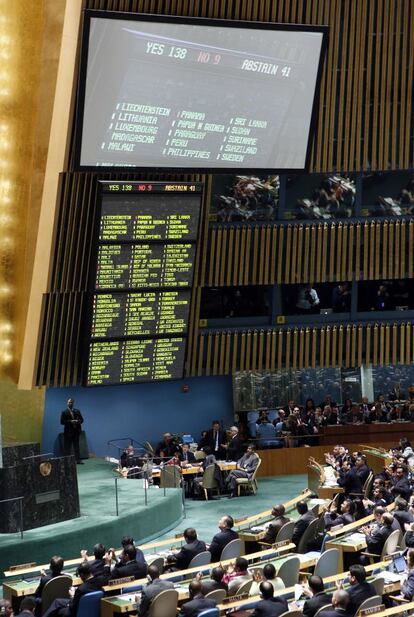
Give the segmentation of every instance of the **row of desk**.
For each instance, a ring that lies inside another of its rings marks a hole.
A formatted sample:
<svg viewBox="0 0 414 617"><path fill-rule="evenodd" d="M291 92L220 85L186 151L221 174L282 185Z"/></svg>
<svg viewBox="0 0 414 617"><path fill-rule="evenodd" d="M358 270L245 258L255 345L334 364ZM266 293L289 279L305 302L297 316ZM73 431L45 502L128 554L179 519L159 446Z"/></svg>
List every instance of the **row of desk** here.
<svg viewBox="0 0 414 617"><path fill-rule="evenodd" d="M106 593L122 592L118 595L105 596L102 600L101 617L111 617L116 614L130 612L135 609L138 595L129 593L128 589L147 584L145 579L116 586L109 586L104 589ZM11 570L4 573L9 580L3 586L3 596L11 600L33 594L38 584L37 576L41 569L47 568L47 563L15 571ZM366 549L366 542L354 535L356 528L373 519L368 517L330 533L326 548L339 548L342 557L343 552ZM289 543L279 547L274 547L246 556L251 567L261 567L266 563L273 563L277 570L295 548L293 544ZM241 539L246 543L260 540L264 535L253 533L251 527L267 523L272 518L270 509L236 520L235 525ZM188 584L193 576L201 570L206 577L214 564L178 572L161 574L161 578L172 578L176 582L180 603L188 597ZM285 503L286 512L291 515L292 520L297 516L295 506L298 501L304 499L308 501L310 507L317 505L322 510L328 503L325 497L322 497L323 492L308 488L295 498ZM172 538L141 545L147 560L164 554L166 549L179 547L183 542L183 536L179 535ZM219 607L222 613L232 608L241 607L261 598L252 597L245 600L224 604ZM299 556L301 560L301 570L305 570L315 565L317 557L313 554ZM77 558L65 561L65 571L72 569L74 571L81 561ZM400 580L386 586L386 594L399 591ZM383 464L385 453L372 448L370 455L377 458ZM326 479L326 471L318 462L315 466L321 474L320 480ZM329 584L344 577L343 572L324 581ZM289 598L294 595L294 587L277 593L285 595ZM367 567L368 572L375 568L386 568L387 562ZM331 492L329 498L335 493L335 487L330 487ZM316 499L311 497L312 492L319 493ZM31 577L11 580L15 576ZM79 584L80 580L74 577L74 585ZM399 610L383 614L398 614ZM228 560L224 565L232 560Z"/></svg>

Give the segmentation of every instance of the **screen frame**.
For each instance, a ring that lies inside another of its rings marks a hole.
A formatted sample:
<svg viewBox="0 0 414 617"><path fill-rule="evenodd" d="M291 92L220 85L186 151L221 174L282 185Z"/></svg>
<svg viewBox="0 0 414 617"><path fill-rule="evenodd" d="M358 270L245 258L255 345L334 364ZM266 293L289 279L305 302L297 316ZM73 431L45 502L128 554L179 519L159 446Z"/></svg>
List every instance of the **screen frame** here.
<svg viewBox="0 0 414 617"><path fill-rule="evenodd" d="M74 150L73 165L74 171L132 173L136 172L175 173L204 173L209 174L228 173L259 174L270 175L276 173L297 173L309 171L311 153L315 132L318 106L320 98L322 73L328 44L329 26L323 25L293 24L274 22L248 21L162 15L83 9L80 61L78 67L78 81L77 86L74 119ZM158 167L150 166L99 166L81 165L81 153L86 84L90 26L92 18L103 19L129 20L137 22L155 22L199 26L284 31L293 31L321 33L322 39L321 48L316 76L315 93L313 99L304 166L297 168L229 167L217 167L193 166L189 167L167 166Z"/></svg>

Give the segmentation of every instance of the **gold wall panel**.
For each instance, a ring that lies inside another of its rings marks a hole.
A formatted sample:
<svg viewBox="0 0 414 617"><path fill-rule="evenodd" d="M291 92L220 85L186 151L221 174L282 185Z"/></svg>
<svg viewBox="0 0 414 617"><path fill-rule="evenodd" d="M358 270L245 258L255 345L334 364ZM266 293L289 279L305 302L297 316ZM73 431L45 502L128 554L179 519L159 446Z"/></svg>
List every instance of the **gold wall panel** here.
<svg viewBox="0 0 414 617"><path fill-rule="evenodd" d="M199 350L207 349L207 353L199 353L196 365L190 375L215 374L230 374L236 371L285 368L304 368L327 367L350 368L361 366L361 364L406 364L414 362L414 350L412 342L412 324L407 323L391 324L373 324L360 323L346 326L328 326L308 328L297 327L284 329L274 328L243 331L217 331L213 333L200 332L198 346ZM233 348L233 363L216 362L223 345ZM238 342L241 341L238 356L236 351Z"/></svg>
<svg viewBox="0 0 414 617"><path fill-rule="evenodd" d="M372 280L392 278L413 278L413 250L414 226L412 221L385 220L381 221L367 221L356 226L348 222L318 224L256 225L242 226L216 226L209 230L209 243L210 249L206 265L206 275L203 281L204 285L211 286L254 284L288 284L312 282L330 282L351 281L355 273L357 278L362 264L361 280ZM226 229L226 254L238 254L241 245L240 260L231 263L224 254L220 239ZM252 239L247 245L243 237L250 232ZM252 266L249 277L246 264L252 262ZM269 265L270 255L273 260Z"/></svg>

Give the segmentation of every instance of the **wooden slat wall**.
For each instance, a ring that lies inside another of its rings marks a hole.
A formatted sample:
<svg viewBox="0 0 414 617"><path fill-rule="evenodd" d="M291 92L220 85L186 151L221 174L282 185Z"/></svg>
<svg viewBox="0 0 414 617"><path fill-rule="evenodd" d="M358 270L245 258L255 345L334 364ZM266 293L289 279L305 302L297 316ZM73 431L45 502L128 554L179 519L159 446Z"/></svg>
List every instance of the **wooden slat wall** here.
<svg viewBox="0 0 414 617"><path fill-rule="evenodd" d="M227 226L225 237L220 226L211 229L209 235L210 246L203 283L208 286L285 283L290 284L312 282L339 282L352 280L354 274L358 280L371 280L413 277L413 255L412 244L414 225L412 221L391 220L371 221L356 224L344 221L340 223L280 225L252 225L248 227L252 237L248 250L244 243L244 260L228 259L228 255L238 255L237 247L242 243L242 238L246 231L246 226ZM224 254L223 244L227 248ZM247 264L253 264L250 269Z"/></svg>
<svg viewBox="0 0 414 617"><path fill-rule="evenodd" d="M281 329L274 328L263 330L201 332L199 336L199 355L190 375L226 375L235 371L286 368L332 367L349 368L360 366L364 363L381 364L406 364L414 362L414 347L412 343L412 324L407 323L391 324L367 324L360 323L343 326L330 326L307 328L296 327ZM223 345L227 352L223 356Z"/></svg>
<svg viewBox="0 0 414 617"><path fill-rule="evenodd" d="M414 64L414 3L410 0L298 0L85 0L85 8L105 10L230 19L328 25L330 29L329 44L321 82L317 126L311 161L311 171L379 169L401 169L414 167L411 133L413 107L412 96Z"/></svg>
<svg viewBox="0 0 414 617"><path fill-rule="evenodd" d="M204 208L190 320L189 341L186 365L188 374L201 374L208 356L207 374L223 374L242 366L281 368L286 361L293 366L338 365L371 360L378 362L396 358L411 360L414 347L411 326L398 333L388 326L382 331L376 326L360 326L356 331L335 327L325 331L315 328L303 330L239 333L199 334L198 322L202 285L234 285L342 281L361 275L362 280L414 277L414 223L393 221L353 223L338 223L216 227L208 232L208 214ZM409 169L414 167L412 135L414 51L414 3L409 0L214 0L84 0L84 7L92 9L231 19L329 25L330 35L317 106L317 121L309 172ZM80 369L81 333L73 327L84 310L98 179L122 179L122 174L78 173L73 171L73 145L68 170L62 174L54 251L49 279L49 292L45 298L38 371L39 383L50 385L66 385L79 382ZM128 179L144 179L141 174L128 174ZM393 348L397 340L400 347L398 352ZM194 181L194 176L180 177Z"/></svg>
<svg viewBox="0 0 414 617"><path fill-rule="evenodd" d="M81 327L85 325L87 306L86 294L92 255L92 240L97 206L98 179L109 180L172 180L171 176L113 173L109 174L79 173L69 172L61 175L60 188L60 200L55 230L54 247L48 292L44 297L40 342L39 344L36 382L38 385L63 386L81 383L83 368L80 360L85 357L84 342ZM193 356L193 348L198 336L198 318L200 303L200 277L204 271L205 254L208 226L204 200L201 213L200 241L197 248L187 350L189 359ZM179 181L205 181L204 176L187 174L173 177Z"/></svg>

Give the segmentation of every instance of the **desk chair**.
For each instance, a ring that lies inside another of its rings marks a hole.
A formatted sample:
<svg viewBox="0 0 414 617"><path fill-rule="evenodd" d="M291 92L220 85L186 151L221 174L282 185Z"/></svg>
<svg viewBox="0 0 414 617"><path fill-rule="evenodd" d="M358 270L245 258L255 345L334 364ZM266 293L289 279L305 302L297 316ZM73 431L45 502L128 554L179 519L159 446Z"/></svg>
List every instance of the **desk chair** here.
<svg viewBox="0 0 414 617"><path fill-rule="evenodd" d="M314 575L320 576L321 578L325 578L339 573L339 566L340 552L338 548L329 549L322 553L317 562L314 571Z"/></svg>
<svg viewBox="0 0 414 617"><path fill-rule="evenodd" d="M211 561L211 553L208 551L203 551L193 557L188 566L189 570L191 568L203 566L209 564Z"/></svg>
<svg viewBox="0 0 414 617"><path fill-rule="evenodd" d="M155 557L153 558L148 560L147 563L148 566L154 565L155 566L159 569L160 574L162 574L164 569L164 558L162 557Z"/></svg>
<svg viewBox="0 0 414 617"><path fill-rule="evenodd" d="M292 539L295 523L295 521L290 521L282 526L277 534L275 539L275 543L282 541L288 540ZM259 541L258 544L262 546L264 549L269 548L272 546L270 543Z"/></svg>
<svg viewBox="0 0 414 617"><path fill-rule="evenodd" d="M169 589L159 593L151 603L148 615L148 617L176 617L178 600L178 592L174 589Z"/></svg>
<svg viewBox="0 0 414 617"><path fill-rule="evenodd" d="M88 593L81 597L79 604L77 613L77 617L100 617L100 609L101 599L104 595L104 591L97 591Z"/></svg>
<svg viewBox="0 0 414 617"><path fill-rule="evenodd" d="M362 603L358 608L356 614L356 615L360 615L360 611L376 607L382 604L382 597L380 596L374 596L370 598L369 598Z"/></svg>
<svg viewBox="0 0 414 617"><path fill-rule="evenodd" d="M69 590L73 583L71 575L60 575L49 580L46 584L43 590L41 602L42 614L46 612L52 603L57 598L70 598Z"/></svg>
<svg viewBox="0 0 414 617"><path fill-rule="evenodd" d="M249 593L253 583L253 579L245 581L234 591L236 592L230 595L236 595L247 594Z"/></svg>
<svg viewBox="0 0 414 617"><path fill-rule="evenodd" d="M240 497L240 489L245 488L251 490L255 494L256 494L258 487L257 483L256 478L257 473L262 461L259 457L258 464L252 475L250 479L248 478L236 478L237 493Z"/></svg>
<svg viewBox="0 0 414 617"><path fill-rule="evenodd" d="M205 595L205 598L216 600L217 604L221 604L225 597L226 597L227 593L225 589L219 589L212 591Z"/></svg>
<svg viewBox="0 0 414 617"><path fill-rule="evenodd" d="M160 488L179 488L181 484L181 469L176 465L165 465L161 471L160 478Z"/></svg>
<svg viewBox="0 0 414 617"><path fill-rule="evenodd" d="M287 559L280 567L277 572L277 577L281 578L286 588L287 587L292 587L298 583L299 572L300 566L300 560L298 556L293 556Z"/></svg>
<svg viewBox="0 0 414 617"><path fill-rule="evenodd" d="M242 541L239 539L234 539L225 546L222 551L219 562L224 560L233 559L241 556L242 545Z"/></svg>
<svg viewBox="0 0 414 617"><path fill-rule="evenodd" d="M299 553L306 553L308 549L308 544L315 539L316 535L319 525L319 519L313 519L310 523L306 529L303 534L299 541L296 552Z"/></svg>
<svg viewBox="0 0 414 617"><path fill-rule="evenodd" d="M281 614L279 617L303 617L303 614L301 610L291 610L293 611L288 611Z"/></svg>
<svg viewBox="0 0 414 617"><path fill-rule="evenodd" d="M206 501L208 500L208 490L212 491L216 490L219 495L220 491L219 485L215 477L215 464L210 464L212 465L208 465L203 474L202 480L199 482L199 486L203 489Z"/></svg>
<svg viewBox="0 0 414 617"><path fill-rule="evenodd" d="M328 604L323 606L315 613L314 617L319 617L322 612L322 611L327 610L332 610L332 604Z"/></svg>
<svg viewBox="0 0 414 617"><path fill-rule="evenodd" d="M381 577L378 577L371 581L371 583L375 590L376 595L383 597L384 593L385 579Z"/></svg>

